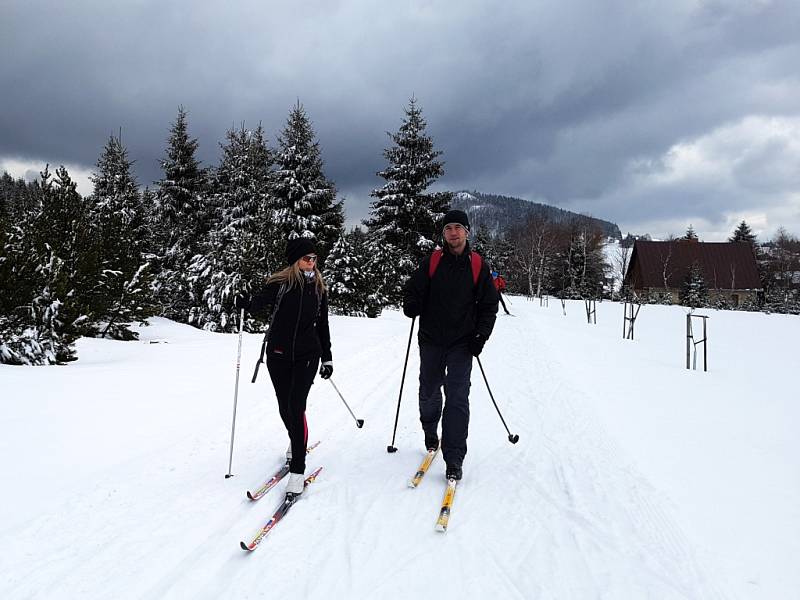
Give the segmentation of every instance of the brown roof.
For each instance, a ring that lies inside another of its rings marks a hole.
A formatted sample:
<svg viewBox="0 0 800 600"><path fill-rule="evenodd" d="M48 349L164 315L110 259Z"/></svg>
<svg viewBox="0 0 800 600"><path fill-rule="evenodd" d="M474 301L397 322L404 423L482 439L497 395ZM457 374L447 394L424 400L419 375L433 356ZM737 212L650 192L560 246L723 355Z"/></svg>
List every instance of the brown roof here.
<svg viewBox="0 0 800 600"><path fill-rule="evenodd" d="M637 240L634 246L625 281L636 289L649 288L664 288L664 274L666 265L667 288L679 288L683 285L690 267L696 261L703 270L706 286L710 289L761 289L761 284L752 247L746 242L704 242L680 240L674 241L649 241Z"/></svg>

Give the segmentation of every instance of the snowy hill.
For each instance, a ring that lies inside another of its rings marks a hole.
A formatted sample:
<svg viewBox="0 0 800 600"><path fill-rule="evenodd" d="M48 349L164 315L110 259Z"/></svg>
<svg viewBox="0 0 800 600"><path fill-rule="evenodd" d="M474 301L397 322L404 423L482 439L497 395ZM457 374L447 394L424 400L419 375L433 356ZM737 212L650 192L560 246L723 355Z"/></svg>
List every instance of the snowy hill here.
<svg viewBox="0 0 800 600"><path fill-rule="evenodd" d="M512 296L514 318L501 316L481 359L503 415L520 443L510 445L475 365L469 450L447 534L433 529L444 485L441 457L417 490L405 485L424 455L415 404L418 352L412 348L394 455L388 452L410 320L391 310L378 319L331 318L336 383L365 426L359 430L329 384L319 380L313 385L308 415L311 440L322 440L307 465L325 467L308 492L252 555L238 546L268 519L281 493L277 490L255 504L243 495L279 465L286 441L265 370L255 386L249 382L260 336L246 334L232 478L226 480L237 336L208 333L155 318L138 343L83 339L78 344L79 361L65 367L29 368L0 366L0 453L5 484L0 506L0 598L415 598L420 597L580 599L793 598L800 587L796 559L800 554L800 408L796 400L796 341L800 336L798 317L710 311L709 373L684 369L684 311L677 307L644 306L636 324L636 341L622 340L622 307L615 303L598 303L598 325L587 325L582 303L568 302L565 317L557 300L546 307Z"/></svg>
<svg viewBox="0 0 800 600"><path fill-rule="evenodd" d="M545 204L533 202L519 198L476 192L459 191L454 193L452 207L466 211L469 216L473 231L487 231L493 235L497 235L534 217L543 218L555 224L560 224L575 221L602 232L607 237L621 240L621 233L618 226L614 223Z"/></svg>

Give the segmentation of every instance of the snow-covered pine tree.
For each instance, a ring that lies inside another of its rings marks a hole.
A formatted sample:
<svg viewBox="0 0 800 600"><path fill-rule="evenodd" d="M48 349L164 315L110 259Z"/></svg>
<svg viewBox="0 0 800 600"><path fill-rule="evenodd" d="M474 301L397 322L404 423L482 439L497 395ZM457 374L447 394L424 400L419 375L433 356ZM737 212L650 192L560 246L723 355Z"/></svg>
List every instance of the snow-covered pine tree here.
<svg viewBox="0 0 800 600"><path fill-rule="evenodd" d="M565 228L559 242L560 247L556 255L556 267L554 275L554 286L559 297L577 299L595 299L602 296L605 272L607 268L602 251L602 232L588 230L573 222Z"/></svg>
<svg viewBox="0 0 800 600"><path fill-rule="evenodd" d="M476 252L482 256L489 267L507 278L511 272L511 265L514 252L513 246L502 235L494 236L483 230L480 230L471 242L471 246Z"/></svg>
<svg viewBox="0 0 800 600"><path fill-rule="evenodd" d="M21 223L14 227L5 241L4 254L9 263L7 290L0 297L3 310L0 319L0 361L15 364L54 364L74 359L74 339L88 332L92 307L90 291L96 282L98 245L89 223L87 207L66 170L62 167L57 170L54 182L47 168L42 172L40 204L27 210Z"/></svg>
<svg viewBox="0 0 800 600"><path fill-rule="evenodd" d="M385 241L379 236L368 237L366 244L368 258L367 263L367 269L372 286L369 301L372 305L383 307L393 305L399 305L402 301L404 284L410 274L416 267L418 263L410 254Z"/></svg>
<svg viewBox="0 0 800 600"><path fill-rule="evenodd" d="M63 302L59 299L57 290L64 288L64 262L51 251L45 262L36 268L36 293L26 306L19 307L16 313L0 315L0 362L15 365L42 365L61 364L76 359L74 343L78 336L73 327L65 327L63 311Z"/></svg>
<svg viewBox="0 0 800 600"><path fill-rule="evenodd" d="M152 217L154 252L156 256L154 268L154 286L155 298L161 308L162 315L180 322L188 322L190 308L198 301L192 295L191 287L186 277L189 265L210 228L212 212L207 193L207 175L195 155L199 143L188 135L188 114L181 105L168 137L167 157L160 161L164 176L156 183Z"/></svg>
<svg viewBox="0 0 800 600"><path fill-rule="evenodd" d="M365 221L371 241L389 246L388 254L393 255L399 252L401 257L394 269L400 280L405 280L421 258L430 253L441 239L441 221L449 207L452 195L448 193L426 193L427 188L444 174L443 163L437 159L442 153L434 149L433 140L426 133L427 125L416 99L412 97L405 111L405 117L398 133L389 134L394 146L384 150L384 156L389 163L386 169L376 174L387 181L381 188L373 190L370 195L377 199L371 205L370 217ZM387 300L391 303L398 303L401 298L397 293L390 293Z"/></svg>
<svg viewBox="0 0 800 600"><path fill-rule="evenodd" d="M329 255L325 273L325 278L329 291L329 302L334 312L347 315L377 317L383 304L374 284L375 276L369 271L372 263L369 253L366 235L358 227L340 237Z"/></svg>
<svg viewBox="0 0 800 600"><path fill-rule="evenodd" d="M690 224L687 229L687 230L682 239L690 241L698 241L699 239L692 225Z"/></svg>
<svg viewBox="0 0 800 600"><path fill-rule="evenodd" d="M233 302L237 294L252 295L262 284L267 275L278 268L277 258L278 254L273 245L278 236L277 229L272 221L271 200L269 189L270 170L273 159L261 126L251 132L243 127L226 132L226 143L221 144L222 158L213 178L214 199L213 203L216 207L216 220L203 245L202 252L194 257L189 269L189 277L200 302L191 309L190 323L207 330L230 332L238 328L239 324Z"/></svg>
<svg viewBox="0 0 800 600"><path fill-rule="evenodd" d="M90 222L97 231L100 247L98 282L93 291L95 311L92 315L93 325L100 336L118 339L135 339L139 335L128 328L132 321L142 321L156 312L151 296L151 280L147 255L147 231L144 209L126 149L119 138L111 135L97 163L97 171L91 178L95 188L90 200Z"/></svg>
<svg viewBox="0 0 800 600"><path fill-rule="evenodd" d="M688 306L693 308L704 307L708 305L708 290L706 285L702 268L696 260L690 267L681 290L680 297L680 301L683 306Z"/></svg>
<svg viewBox="0 0 800 600"><path fill-rule="evenodd" d="M7 178L13 182L8 173L4 172L2 177L0 177L0 237L4 234L11 225L10 211L11 199L11 194L6 191L10 192L14 188L8 185ZM2 245L0 245L0 252L2 252Z"/></svg>
<svg viewBox="0 0 800 600"><path fill-rule="evenodd" d="M299 101L290 112L285 126L278 138L278 151L276 157L277 170L273 174L272 194L274 198L275 221L280 225L284 239L299 237L315 238L320 269L324 268L327 255L341 235L344 221L342 201L337 201L335 185L324 174L320 148L310 120Z"/></svg>

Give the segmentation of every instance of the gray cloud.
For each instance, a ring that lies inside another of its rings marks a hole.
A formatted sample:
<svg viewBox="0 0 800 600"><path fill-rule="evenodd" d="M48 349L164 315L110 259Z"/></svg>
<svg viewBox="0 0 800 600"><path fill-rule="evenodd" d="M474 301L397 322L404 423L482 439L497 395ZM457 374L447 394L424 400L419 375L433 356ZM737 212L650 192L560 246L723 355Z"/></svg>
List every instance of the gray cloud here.
<svg viewBox="0 0 800 600"><path fill-rule="evenodd" d="M124 4L31 2L5 6L0 31L2 98L0 106L0 158L92 166L108 136L121 128L142 185L157 180L168 128L180 104L189 109L191 133L200 140L200 158L214 165L225 130L244 121L251 126L262 121L273 142L291 106L300 98L314 122L329 173L345 197L351 223L367 214L370 190L382 183L374 173L385 165L381 153L401 121L403 109L412 93L419 99L438 148L444 151L447 172L438 187L476 189L540 200L617 221L623 229L661 235L693 219L702 236L725 234L731 219L752 213L767 236L781 223L800 233L795 122L799 118L800 6L794 1L724 1L528 3L323 1L296 3L236 2L231 7L209 2L160 3L143 0ZM680 153L688 147L697 153L696 164Z"/></svg>

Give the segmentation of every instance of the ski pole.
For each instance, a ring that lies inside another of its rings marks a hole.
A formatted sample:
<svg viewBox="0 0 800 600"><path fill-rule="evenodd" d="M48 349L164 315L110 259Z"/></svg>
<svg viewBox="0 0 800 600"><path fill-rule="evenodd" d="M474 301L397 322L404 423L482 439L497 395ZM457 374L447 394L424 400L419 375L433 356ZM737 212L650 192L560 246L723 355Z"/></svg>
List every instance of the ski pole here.
<svg viewBox="0 0 800 600"><path fill-rule="evenodd" d="M331 378L327 379L331 384L354 419L358 428L362 428L364 424L364 420L356 418L356 417L345 400L338 388L335 384Z"/></svg>
<svg viewBox="0 0 800 600"><path fill-rule="evenodd" d="M516 444L520 437L516 434L511 434L505 421L495 400L491 390L487 379L481 362L479 358L480 357L476 357L478 363L491 399L504 426L508 434L508 439L512 444Z"/></svg>
<svg viewBox="0 0 800 600"><path fill-rule="evenodd" d="M396 452L397 448L394 446L397 427L398 423L401 400L407 365L416 317L413 317L410 330L407 350L404 365L398 401L393 433L392 442L387 448L387 452L392 453Z"/></svg>
<svg viewBox="0 0 800 600"><path fill-rule="evenodd" d="M236 417L238 397L239 375L240 371L241 354L243 331L245 309L242 307L240 314L240 329L238 339L238 345L236 367L235 389L234 398L232 424L230 447L229 464L228 472L225 476L226 479L232 477L233 475L231 471L235 431Z"/></svg>

